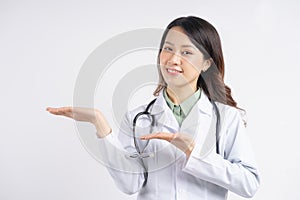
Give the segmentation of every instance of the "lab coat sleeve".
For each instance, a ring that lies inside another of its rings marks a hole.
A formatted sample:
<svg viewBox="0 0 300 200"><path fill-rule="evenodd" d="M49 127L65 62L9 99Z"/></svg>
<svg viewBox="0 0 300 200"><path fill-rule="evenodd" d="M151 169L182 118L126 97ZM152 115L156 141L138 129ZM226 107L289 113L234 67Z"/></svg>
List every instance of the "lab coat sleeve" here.
<svg viewBox="0 0 300 200"><path fill-rule="evenodd" d="M132 144L133 138L128 134L132 135L130 119L129 113L127 113L120 127L119 135L118 136L113 132L104 138L97 138L98 147L100 152L101 160L106 167L118 188L122 191L127 194L133 194L139 191L142 187L144 180L144 167L141 159L137 158L130 158L129 156L136 151Z"/></svg>
<svg viewBox="0 0 300 200"><path fill-rule="evenodd" d="M255 194L259 186L260 182L259 176L251 146L247 137L244 124L239 112L235 109L231 108L229 113L224 116L223 117L225 121L222 126L223 131L222 132L223 136L221 144L224 146L220 149L223 149L222 156L214 150L204 156L199 153L201 151L201 147L197 142L189 158L186 162L183 168L183 171L203 180L207 181L225 188L241 196L250 198Z"/></svg>

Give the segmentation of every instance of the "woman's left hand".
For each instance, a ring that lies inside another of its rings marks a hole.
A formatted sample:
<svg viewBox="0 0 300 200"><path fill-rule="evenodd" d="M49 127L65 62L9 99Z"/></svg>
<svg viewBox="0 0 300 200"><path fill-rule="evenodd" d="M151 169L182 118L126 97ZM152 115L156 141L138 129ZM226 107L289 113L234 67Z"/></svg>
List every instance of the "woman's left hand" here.
<svg viewBox="0 0 300 200"><path fill-rule="evenodd" d="M186 155L188 159L194 147L194 141L192 137L190 135L182 133L173 133L161 132L157 132L159 133L154 133L141 136L140 139L144 140L155 139L162 139L167 141L174 145L181 150L186 154Z"/></svg>

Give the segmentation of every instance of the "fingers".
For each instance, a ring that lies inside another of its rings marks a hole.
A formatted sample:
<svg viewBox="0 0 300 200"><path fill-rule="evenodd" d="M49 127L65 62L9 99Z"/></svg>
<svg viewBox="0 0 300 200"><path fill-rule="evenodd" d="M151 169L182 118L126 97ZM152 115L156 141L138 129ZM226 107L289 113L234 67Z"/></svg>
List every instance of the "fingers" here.
<svg viewBox="0 0 300 200"><path fill-rule="evenodd" d="M189 157L194 147L194 142L192 137L188 135L180 133L175 133L157 132L159 133L154 133L141 136L140 139L145 140L156 139L160 139L165 140L169 142L181 150L185 153L186 153L187 157Z"/></svg>
<svg viewBox="0 0 300 200"><path fill-rule="evenodd" d="M155 139L162 139L167 141L170 142L176 137L176 134L163 132L157 132L159 133L154 133L141 136L140 139L144 140Z"/></svg>
<svg viewBox="0 0 300 200"><path fill-rule="evenodd" d="M57 108L49 107L45 110L52 114L57 115L64 115L70 117L71 117L72 111L72 107L63 107Z"/></svg>

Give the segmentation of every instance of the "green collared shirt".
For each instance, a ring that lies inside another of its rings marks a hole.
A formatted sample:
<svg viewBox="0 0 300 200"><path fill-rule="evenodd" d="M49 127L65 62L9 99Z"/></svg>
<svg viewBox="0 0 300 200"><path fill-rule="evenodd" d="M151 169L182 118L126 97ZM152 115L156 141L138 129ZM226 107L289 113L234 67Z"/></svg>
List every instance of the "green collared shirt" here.
<svg viewBox="0 0 300 200"><path fill-rule="evenodd" d="M167 104L173 113L176 119L180 126L193 107L197 102L199 99L201 95L201 89L199 88L194 94L189 97L179 105L175 105L170 99L167 94L166 89L164 90L163 94Z"/></svg>

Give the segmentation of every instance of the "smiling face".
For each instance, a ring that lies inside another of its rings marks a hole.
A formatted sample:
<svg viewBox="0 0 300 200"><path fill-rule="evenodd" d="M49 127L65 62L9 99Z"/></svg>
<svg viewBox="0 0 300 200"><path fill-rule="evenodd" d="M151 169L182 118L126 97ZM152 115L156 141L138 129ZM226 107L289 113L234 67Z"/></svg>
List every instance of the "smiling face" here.
<svg viewBox="0 0 300 200"><path fill-rule="evenodd" d="M205 60L203 55L200 51L190 40L181 27L175 26L169 30L163 45L162 50L159 57L160 65L160 69L163 77L168 87L173 89L178 88L191 87L195 92L197 89L197 81L200 74L202 70L206 70L210 65L210 60Z"/></svg>

